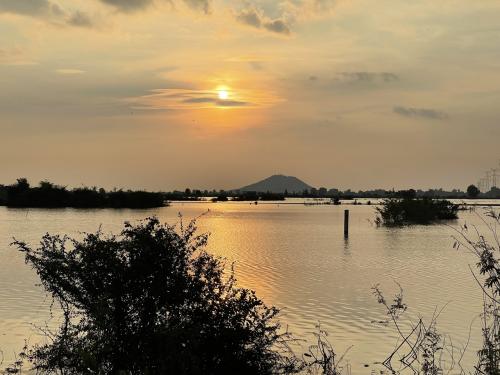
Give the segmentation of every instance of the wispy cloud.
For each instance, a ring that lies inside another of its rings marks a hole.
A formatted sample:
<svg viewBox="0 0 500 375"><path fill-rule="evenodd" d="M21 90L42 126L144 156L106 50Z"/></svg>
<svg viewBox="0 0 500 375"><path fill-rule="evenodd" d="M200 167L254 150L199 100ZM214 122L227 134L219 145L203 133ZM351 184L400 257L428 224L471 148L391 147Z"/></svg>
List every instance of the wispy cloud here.
<svg viewBox="0 0 500 375"><path fill-rule="evenodd" d="M94 22L88 14L84 12L80 11L76 11L76 12L69 16L66 22L70 25L80 27L92 27L94 26Z"/></svg>
<svg viewBox="0 0 500 375"><path fill-rule="evenodd" d="M183 0L186 5L192 9L204 12L206 14L210 13L211 11L211 0Z"/></svg>
<svg viewBox="0 0 500 375"><path fill-rule="evenodd" d="M56 73L62 75L80 75L85 73L85 71L78 69L74 69L67 68L63 69L59 69L55 70Z"/></svg>
<svg viewBox="0 0 500 375"><path fill-rule="evenodd" d="M122 12L132 12L142 10L147 8L154 4L155 2L160 3L168 3L174 6L174 1L172 0L108 0L99 0L102 2L113 7ZM186 6L194 10L202 12L206 14L210 13L211 9L211 0L181 0Z"/></svg>
<svg viewBox="0 0 500 375"><path fill-rule="evenodd" d="M387 72L374 72L359 71L355 72L343 72L338 74L337 77L339 80L355 82L393 82L399 80L399 76L393 73Z"/></svg>
<svg viewBox="0 0 500 375"><path fill-rule="evenodd" d="M64 25L80 27L90 27L94 26L94 23L88 14L82 11L78 10L72 13L66 11L57 4L49 0L0 0L0 13L6 13L32 17L41 19L61 25Z"/></svg>
<svg viewBox="0 0 500 375"><path fill-rule="evenodd" d="M393 108L394 113L402 116L416 118L424 118L436 120L441 120L445 119L449 117L447 113L435 109L427 108L419 108L409 107L397 106Z"/></svg>
<svg viewBox="0 0 500 375"><path fill-rule="evenodd" d="M0 12L5 13L19 14L23 15L32 16L44 16L51 15L60 16L64 14L61 8L56 4L48 0L0 0Z"/></svg>
<svg viewBox="0 0 500 375"><path fill-rule="evenodd" d="M282 18L271 19L265 15L263 11L259 9L255 6L249 6L235 13L235 17L237 21L241 23L258 29L263 29L275 33L283 35L289 35L291 32L290 27L286 20Z"/></svg>
<svg viewBox="0 0 500 375"><path fill-rule="evenodd" d="M112 6L121 11L126 12L130 12L146 8L153 4L153 0L99 0L108 5Z"/></svg>
<svg viewBox="0 0 500 375"><path fill-rule="evenodd" d="M253 92L242 90L235 91L229 90L229 99L219 99L217 90L178 89L158 89L152 91L151 94L134 98L128 100L135 109L150 110L170 110L193 109L202 109L222 107L241 108L248 108L269 106L281 101L281 99L269 93L265 94L257 94Z"/></svg>

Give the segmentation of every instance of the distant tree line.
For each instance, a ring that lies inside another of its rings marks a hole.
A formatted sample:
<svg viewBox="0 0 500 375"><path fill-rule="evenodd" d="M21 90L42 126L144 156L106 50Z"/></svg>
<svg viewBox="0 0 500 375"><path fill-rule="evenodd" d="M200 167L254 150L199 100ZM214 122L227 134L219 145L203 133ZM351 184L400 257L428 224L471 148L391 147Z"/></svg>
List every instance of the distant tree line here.
<svg viewBox="0 0 500 375"><path fill-rule="evenodd" d="M391 198L400 198L407 190L400 191L380 189L353 192L349 189L343 191L336 189L317 188L306 189L301 192L290 192L286 190L282 193L232 190L203 190L186 188L184 191L154 192L123 190L116 190L107 191L103 188L91 187L81 187L72 189L54 184L48 181L42 181L36 186L31 186L26 178L19 178L14 185L0 185L0 205L15 207L49 207L102 208L148 208L164 206L167 201L197 201L209 199L216 202L233 201L279 201L288 198L329 198L335 201L362 198L384 199ZM457 189L446 191L442 189L417 190L409 189L416 198L445 199L463 199L467 198L490 199L500 198L500 189L493 186L489 192L483 193L474 185L470 185L465 192Z"/></svg>
<svg viewBox="0 0 500 375"><path fill-rule="evenodd" d="M163 193L158 193L142 191L120 190L107 191L103 188L91 187L82 187L69 190L64 186L59 186L47 181L40 182L38 186L31 186L26 178L19 178L15 184L5 186L0 184L0 204L11 207L56 208L64 207L85 208L149 208L165 206Z"/></svg>
<svg viewBox="0 0 500 375"><path fill-rule="evenodd" d="M171 201L194 201L205 200L209 198L213 201L221 201L221 202L230 200L237 201L272 201L283 200L289 195L281 193L265 192L230 191L222 190L200 190L187 188L185 191L173 191L164 193L164 199Z"/></svg>
<svg viewBox="0 0 500 375"><path fill-rule="evenodd" d="M183 191L175 191L164 193L165 199L172 201L192 201L203 200L207 198L215 198L214 201L219 201L236 200L234 201L283 200L286 198L322 198L341 199L372 198L376 199L391 198L400 198L405 192L410 191L414 194L416 198L447 199L465 199L469 198L478 199L500 199L500 189L496 187L492 187L490 191L483 193L474 185L471 185L464 191L456 189L449 191L443 189L415 190L414 189L397 191L393 189L391 190L381 189L353 191L349 189L343 191L333 188L328 190L326 187L306 189L300 192L290 192L286 190L282 193L230 190L208 190L190 189L188 188Z"/></svg>

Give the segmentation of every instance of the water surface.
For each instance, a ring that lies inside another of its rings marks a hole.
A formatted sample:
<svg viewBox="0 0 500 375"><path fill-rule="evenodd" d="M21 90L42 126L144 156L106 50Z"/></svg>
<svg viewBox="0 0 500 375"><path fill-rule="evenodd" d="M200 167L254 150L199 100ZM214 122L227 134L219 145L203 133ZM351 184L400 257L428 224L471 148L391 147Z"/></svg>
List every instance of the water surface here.
<svg viewBox="0 0 500 375"><path fill-rule="evenodd" d="M429 318L435 310L446 306L438 320L439 331L450 335L455 347L460 348L468 341L470 324L480 312L482 304L480 291L467 266L476 262L470 255L453 249L452 229L446 225L418 226L401 229L376 228L373 224L374 206L311 206L282 204L208 203L175 203L170 207L148 210L9 209L0 206L0 347L8 361L28 338L32 343L40 340L36 326L51 325L50 300L44 293L35 274L24 262L22 255L9 246L13 237L37 245L42 235L48 232L80 237L82 232L94 231L101 225L104 232L118 232L125 220L132 221L155 215L162 221L173 223L177 221L179 212L188 220L206 212L198 221L200 232L210 232L209 251L236 263L236 273L240 285L254 290L267 303L281 308L281 321L297 336L309 339L318 322L330 333L329 337L339 354L352 346L347 356L354 373L368 373L391 352L398 338L392 329L372 322L387 319L384 309L376 301L370 288L379 283L388 296L397 291L396 280L404 289L410 315ZM469 347L462 362L470 368L480 346L480 326L478 319L474 322ZM346 207L351 211L350 237L346 240L343 236L343 212ZM464 222L482 224L475 213L463 211L454 226Z"/></svg>

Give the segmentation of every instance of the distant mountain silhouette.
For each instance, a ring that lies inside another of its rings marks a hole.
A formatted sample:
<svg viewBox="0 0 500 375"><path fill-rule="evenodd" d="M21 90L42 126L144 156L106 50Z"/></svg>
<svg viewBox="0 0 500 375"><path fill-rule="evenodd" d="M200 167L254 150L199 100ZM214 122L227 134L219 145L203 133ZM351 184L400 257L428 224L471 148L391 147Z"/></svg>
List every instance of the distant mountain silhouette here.
<svg viewBox="0 0 500 375"><path fill-rule="evenodd" d="M311 186L305 183L296 177L290 176L278 175L274 175L263 180L258 182L241 188L236 190L244 191L261 192L284 193L286 189L290 194L295 192L300 193L304 191L305 189L310 190Z"/></svg>

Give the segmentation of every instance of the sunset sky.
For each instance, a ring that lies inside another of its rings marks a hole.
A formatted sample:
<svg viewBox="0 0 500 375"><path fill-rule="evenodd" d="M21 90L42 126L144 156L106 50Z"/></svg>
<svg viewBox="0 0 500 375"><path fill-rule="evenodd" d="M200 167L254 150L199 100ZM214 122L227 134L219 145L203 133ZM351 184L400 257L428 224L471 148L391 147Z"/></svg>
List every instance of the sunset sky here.
<svg viewBox="0 0 500 375"><path fill-rule="evenodd" d="M11 183L23 175L34 182L44 179L71 186L90 185L168 190L185 188L232 189L278 173L297 176L312 185L347 189L436 187L464 189L498 164L500 132L500 0L440 0L275 0L0 0L0 183Z"/></svg>

